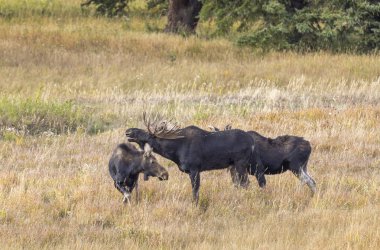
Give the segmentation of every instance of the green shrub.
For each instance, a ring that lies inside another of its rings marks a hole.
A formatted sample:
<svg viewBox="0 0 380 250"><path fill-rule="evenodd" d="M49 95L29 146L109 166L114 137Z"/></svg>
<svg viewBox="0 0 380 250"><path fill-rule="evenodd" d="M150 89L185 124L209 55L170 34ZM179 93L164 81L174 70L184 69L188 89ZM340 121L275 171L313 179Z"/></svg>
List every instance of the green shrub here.
<svg viewBox="0 0 380 250"><path fill-rule="evenodd" d="M57 134L62 134L75 132L79 130L89 134L101 132L107 129L110 124L110 119L103 119L91 113L69 101L65 102L61 102L45 101L38 97L25 99L16 98L0 97L0 130L3 138L8 138L8 140L12 140L12 134L37 135L46 132Z"/></svg>
<svg viewBox="0 0 380 250"><path fill-rule="evenodd" d="M205 4L201 14L203 20L215 20L218 34L228 34L234 26L239 34L237 45L249 46L266 50L293 50L305 52L325 50L335 52L367 52L380 50L380 3L376 0L343 1L339 0L326 1L322 0L266 0L258 1L240 0L236 1L222 0L218 1L204 0Z"/></svg>
<svg viewBox="0 0 380 250"><path fill-rule="evenodd" d="M126 14L125 9L130 1L131 0L87 0L80 5L83 7L87 7L92 5L95 6L96 10L97 13L104 16L111 17L124 15Z"/></svg>

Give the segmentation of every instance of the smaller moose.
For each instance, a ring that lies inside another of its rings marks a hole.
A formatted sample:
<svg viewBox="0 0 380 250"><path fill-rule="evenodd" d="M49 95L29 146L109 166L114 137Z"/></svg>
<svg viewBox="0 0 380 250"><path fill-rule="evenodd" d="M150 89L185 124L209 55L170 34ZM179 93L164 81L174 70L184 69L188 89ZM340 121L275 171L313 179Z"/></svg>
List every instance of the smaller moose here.
<svg viewBox="0 0 380 250"><path fill-rule="evenodd" d="M310 142L301 137L287 135L279 136L273 139L265 137L254 131L247 131L255 141L255 150L259 157L252 158L249 174L255 174L258 180L260 188L266 186L266 180L264 175L270 175L279 174L289 170L298 178L300 179L301 183L306 183L314 195L316 191L316 183L307 171L307 165L311 152L311 147ZM231 173L234 183L235 181L234 177L237 175L235 168L230 168ZM219 131L219 129L210 125L209 128L213 131ZM225 130L231 129L231 125L226 125Z"/></svg>
<svg viewBox="0 0 380 250"><path fill-rule="evenodd" d="M148 180L149 176L158 177L159 180L168 180L168 171L158 163L152 153L152 149L149 144L145 144L144 151L137 150L135 146L129 143L122 143L117 146L112 155L109 162L109 172L114 182L116 189L120 191L124 196L123 201L125 203L130 203L131 194L134 188L136 188L136 200L138 200L138 178L140 173L144 173L144 180Z"/></svg>

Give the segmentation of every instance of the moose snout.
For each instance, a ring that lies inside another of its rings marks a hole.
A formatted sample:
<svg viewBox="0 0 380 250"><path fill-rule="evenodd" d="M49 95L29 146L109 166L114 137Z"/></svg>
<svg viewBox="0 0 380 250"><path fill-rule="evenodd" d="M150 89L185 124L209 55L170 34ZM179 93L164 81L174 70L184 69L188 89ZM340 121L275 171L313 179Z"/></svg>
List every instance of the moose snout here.
<svg viewBox="0 0 380 250"><path fill-rule="evenodd" d="M134 138L132 134L134 134L131 132L134 132L130 129L127 129L125 133L126 136L128 141L131 142L137 142L135 138Z"/></svg>
<svg viewBox="0 0 380 250"><path fill-rule="evenodd" d="M126 131L125 135L126 135L128 141L131 142L136 142L136 140L134 140L134 139L129 136L131 136L131 132L127 131Z"/></svg>

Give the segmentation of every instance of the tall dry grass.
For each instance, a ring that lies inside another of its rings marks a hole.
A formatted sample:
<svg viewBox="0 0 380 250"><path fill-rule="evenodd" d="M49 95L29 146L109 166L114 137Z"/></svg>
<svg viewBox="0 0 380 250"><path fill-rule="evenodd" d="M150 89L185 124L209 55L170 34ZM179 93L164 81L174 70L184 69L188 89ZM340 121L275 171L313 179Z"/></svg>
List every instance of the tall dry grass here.
<svg viewBox="0 0 380 250"><path fill-rule="evenodd" d="M379 217L380 151L380 57L376 55L333 55L322 53L301 55L289 53L257 54L249 50L236 48L224 39L206 41L196 37L185 38L163 34L147 33L136 27L143 27L139 20L109 20L82 15L74 8L69 16L53 8L51 17L26 10L21 16L0 19L0 126L0 245L2 249L65 249L69 248L92 249L145 249L149 248L178 249L380 249ZM221 127L228 123L243 129L252 129L271 137L284 134L302 135L311 142L313 150L309 164L309 173L317 180L318 192L314 197L291 173L268 177L267 190L260 190L254 177L248 190L234 189L227 171L202 172L200 206L195 208L191 202L191 188L188 176L180 172L174 164L160 157L159 161L169 169L169 182L141 181L141 198L138 204L124 207L107 171L107 161L116 144L125 141L124 130L128 127L141 125L140 118L144 110L156 112L175 119L183 126L193 124L206 128L210 124ZM41 133L31 133L22 129L24 124L37 124L41 121ZM60 124L68 124L66 130L53 130ZM12 112L23 107L28 111ZM75 117L75 126L68 122ZM66 6L75 6L74 0Z"/></svg>

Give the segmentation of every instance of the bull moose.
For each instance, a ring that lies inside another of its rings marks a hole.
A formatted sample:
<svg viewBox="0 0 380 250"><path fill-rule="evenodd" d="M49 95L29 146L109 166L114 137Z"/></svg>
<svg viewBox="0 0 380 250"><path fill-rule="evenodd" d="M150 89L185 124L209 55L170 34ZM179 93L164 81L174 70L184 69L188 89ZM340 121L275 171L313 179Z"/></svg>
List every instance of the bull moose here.
<svg viewBox="0 0 380 250"><path fill-rule="evenodd" d="M250 173L254 173L258 176L259 186L263 188L266 184L265 175L270 175L279 174L289 170L303 183L306 183L314 195L316 191L316 183L307 171L307 165L311 152L311 147L310 142L301 137L288 135L279 136L274 139L265 137L254 131L246 131L255 141L255 150L260 158L258 163L254 157L251 163ZM237 174L235 168L230 169L232 177ZM211 130L216 132L220 131L218 128L210 126ZM227 131L231 129L230 124L225 127Z"/></svg>
<svg viewBox="0 0 380 250"><path fill-rule="evenodd" d="M233 165L235 170L239 175L240 179L237 180L241 186L246 186L248 182L248 176L247 174L253 153L254 139L247 133L238 129L216 132L211 132L203 130L195 126L189 126L181 129L177 125L164 121L151 121L151 119L147 119L144 112L143 120L147 130L132 128L127 129L125 134L130 142L136 142L141 147L147 143L152 147L154 152L172 161L178 165L180 171L189 174L192 186L193 199L197 205L199 198L200 176L201 171L206 171L227 168Z"/></svg>
<svg viewBox="0 0 380 250"><path fill-rule="evenodd" d="M114 182L115 187L123 194L123 203L130 202L130 197L134 188L136 188L136 201L138 198L138 178L140 173L144 173L144 179L147 180L149 176L158 177L159 180L168 180L168 172L157 161L152 153L152 149L149 144L144 144L144 151L139 151L135 146L130 143L122 143L117 146L112 155L109 161L109 172Z"/></svg>

